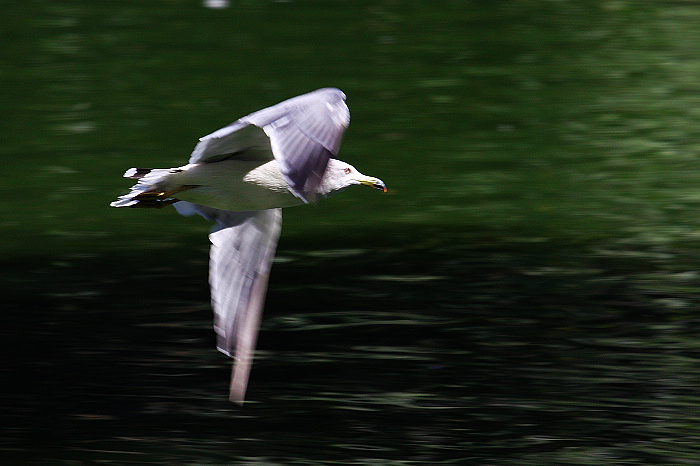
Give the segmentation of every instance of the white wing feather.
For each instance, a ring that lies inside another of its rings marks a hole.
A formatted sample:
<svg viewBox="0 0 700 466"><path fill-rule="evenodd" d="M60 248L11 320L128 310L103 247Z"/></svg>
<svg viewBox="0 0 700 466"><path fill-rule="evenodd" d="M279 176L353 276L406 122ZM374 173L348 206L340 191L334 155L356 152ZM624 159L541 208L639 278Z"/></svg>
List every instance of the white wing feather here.
<svg viewBox="0 0 700 466"><path fill-rule="evenodd" d="M214 326L217 336L217 346L220 351L234 358L230 390L230 399L241 404L244 400L265 298L269 274L281 228L281 209L247 212L226 211L184 202L175 203L176 210L185 215L199 214L208 219L217 222L217 226L210 236L210 279L212 306L214 310Z"/></svg>
<svg viewBox="0 0 700 466"><path fill-rule="evenodd" d="M344 132L349 124L350 116L343 91L331 88L326 88L292 98L273 106L253 113L200 139L190 158L189 163L205 163L218 161L239 154L244 157L252 148L267 157L276 159L294 194L306 202L317 200L315 194L330 158L338 153Z"/></svg>

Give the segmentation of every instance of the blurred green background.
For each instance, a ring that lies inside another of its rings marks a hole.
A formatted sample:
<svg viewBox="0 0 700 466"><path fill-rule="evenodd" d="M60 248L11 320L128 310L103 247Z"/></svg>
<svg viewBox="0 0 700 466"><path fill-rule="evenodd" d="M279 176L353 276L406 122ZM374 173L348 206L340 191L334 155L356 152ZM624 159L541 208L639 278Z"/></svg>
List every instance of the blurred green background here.
<svg viewBox="0 0 700 466"><path fill-rule="evenodd" d="M299 464L329 463L590 464L679 464L696 462L700 449L699 237L700 109L700 3L693 1L418 1L231 1L226 9L196 0L118 1L4 1L0 42L0 223L5 309L2 313L5 418L0 454L11 460L136 462L140 464L206 463ZM388 183L388 194L357 188L313 206L287 209L250 394L257 401L241 412L225 402L227 365L214 351L206 285L207 223L169 210L150 211L108 208L131 184L120 176L129 166L168 167L184 164L197 139L249 112L327 85L346 92L352 118L339 158ZM139 364L146 352L161 369ZM37 435L49 442L36 449Z"/></svg>

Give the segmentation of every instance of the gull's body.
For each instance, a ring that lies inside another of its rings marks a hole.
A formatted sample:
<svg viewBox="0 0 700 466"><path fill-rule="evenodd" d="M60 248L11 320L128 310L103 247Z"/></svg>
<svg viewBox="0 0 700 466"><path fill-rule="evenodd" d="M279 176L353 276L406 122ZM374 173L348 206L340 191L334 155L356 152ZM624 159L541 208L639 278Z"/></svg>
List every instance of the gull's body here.
<svg viewBox="0 0 700 466"><path fill-rule="evenodd" d="M170 174L163 188L170 192L180 186L198 185L198 187L182 191L177 194L177 199L224 210L246 211L288 207L303 204L303 200L296 196L290 189L276 161L241 160L229 159L214 163L201 163L182 166L183 171ZM202 179L208 180L208 185L200 185Z"/></svg>
<svg viewBox="0 0 700 466"><path fill-rule="evenodd" d="M281 227L281 208L317 201L353 185L362 184L386 191L384 183L379 179L363 175L347 163L330 158L338 152L343 134L349 123L349 111L345 103L345 96L339 89L321 89L288 100L244 117L228 126L200 139L191 156L188 164L178 168L147 170L130 168L123 176L139 180L130 192L111 204L116 207L161 207L171 204L183 215L199 214L217 224L211 234L210 281L218 350L234 358L230 396L233 401L242 402L244 398L266 291L269 272Z"/></svg>

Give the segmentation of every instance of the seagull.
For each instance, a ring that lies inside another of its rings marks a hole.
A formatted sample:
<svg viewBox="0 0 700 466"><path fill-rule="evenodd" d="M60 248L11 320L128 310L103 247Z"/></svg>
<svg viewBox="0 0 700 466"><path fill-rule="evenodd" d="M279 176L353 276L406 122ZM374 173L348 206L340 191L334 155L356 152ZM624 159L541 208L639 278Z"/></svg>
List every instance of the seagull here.
<svg viewBox="0 0 700 466"><path fill-rule="evenodd" d="M386 192L386 185L380 179L364 175L351 165L333 158L338 153L343 135L349 124L350 116L343 91L333 88L322 88L250 114L200 139L185 166L167 169L130 168L123 176L137 181L130 191L110 204L114 207L159 208L171 205L184 216L199 215L215 223L209 236L211 242L209 276L217 349L233 359L229 399L242 405L245 398L266 292L269 274L281 229L281 208L316 202L354 185L364 185Z"/></svg>

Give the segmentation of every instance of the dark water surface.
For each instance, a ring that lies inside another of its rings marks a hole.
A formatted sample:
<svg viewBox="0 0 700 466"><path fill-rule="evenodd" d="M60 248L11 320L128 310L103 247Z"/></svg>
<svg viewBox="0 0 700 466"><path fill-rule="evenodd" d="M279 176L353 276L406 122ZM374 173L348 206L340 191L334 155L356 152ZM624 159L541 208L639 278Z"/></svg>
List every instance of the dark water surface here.
<svg viewBox="0 0 700 466"><path fill-rule="evenodd" d="M0 464L697 464L700 453L700 246L700 178L700 8L692 1L622 2L450 1L422 2L232 1L229 9L211 9L194 0L100 2L40 1L0 3L7 23L0 31L0 158L0 264L2 268L0 326ZM287 209L246 404L242 408L227 401L230 362L215 350L208 296L206 222L178 217L170 208L155 212L107 208L129 185L119 177L129 166L174 166L184 163L197 138L253 110L325 85L345 90L353 117L340 157L388 183L388 195L357 188L312 207Z"/></svg>
<svg viewBox="0 0 700 466"><path fill-rule="evenodd" d="M533 244L525 251L500 246L426 251L361 250L285 251L284 262L276 265L247 402L242 408L227 402L228 362L214 350L202 263L187 267L200 276L180 272L166 259L126 277L115 273L121 263L77 263L64 292L13 301L3 323L4 373L2 452L17 463L57 464L90 461L123 464L411 464L415 463L498 464L691 464L697 460L698 368L700 322L689 309L696 307L700 276L673 269L687 260L659 251L587 251L551 244ZM89 274L107 269L97 280Z"/></svg>

